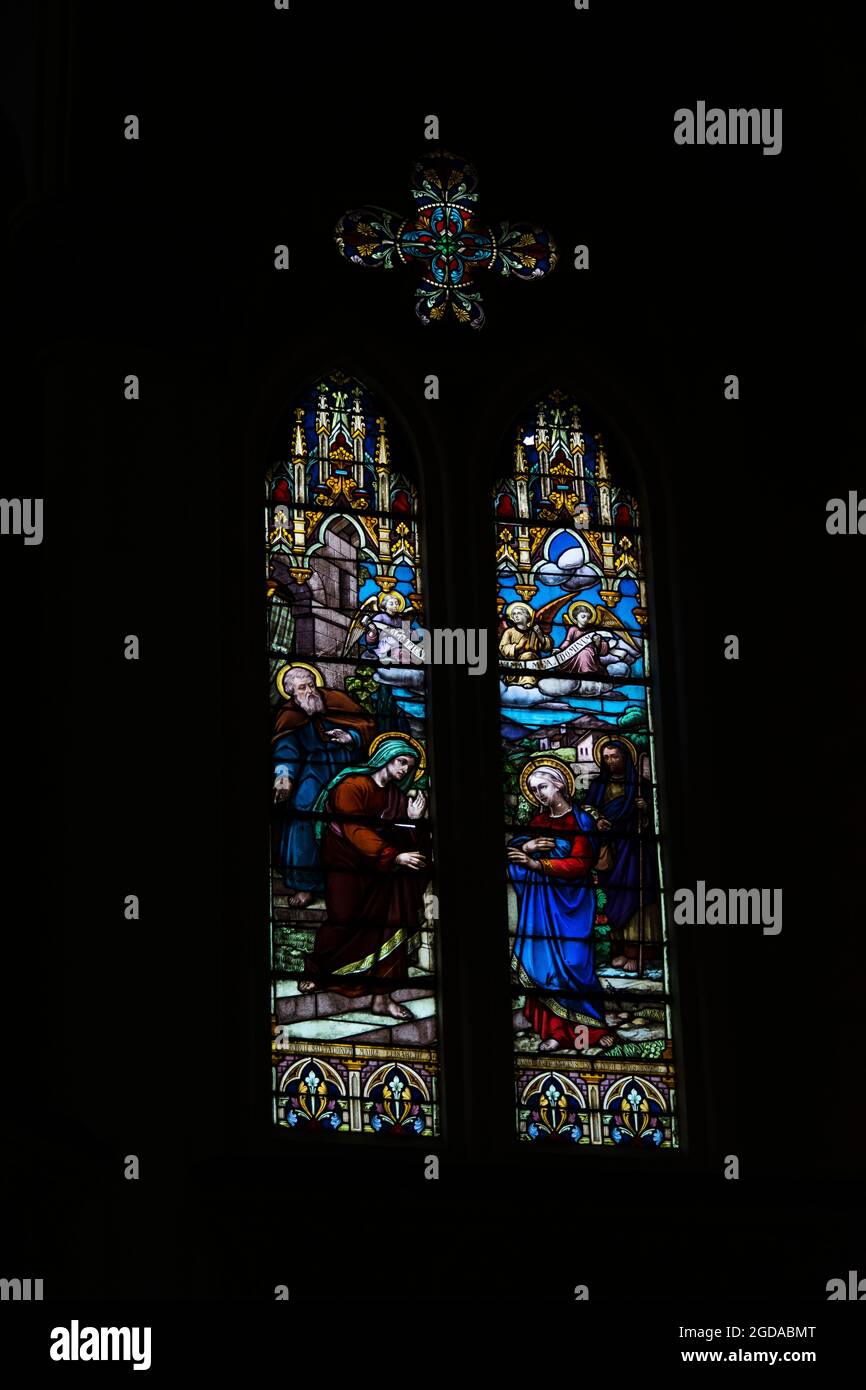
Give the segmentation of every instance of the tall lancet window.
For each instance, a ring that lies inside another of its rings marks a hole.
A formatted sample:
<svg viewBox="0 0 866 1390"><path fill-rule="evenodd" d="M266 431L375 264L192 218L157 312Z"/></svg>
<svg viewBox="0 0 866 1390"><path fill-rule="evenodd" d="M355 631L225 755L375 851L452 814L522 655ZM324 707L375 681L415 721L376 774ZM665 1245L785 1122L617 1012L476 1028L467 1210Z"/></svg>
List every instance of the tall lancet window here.
<svg viewBox="0 0 866 1390"><path fill-rule="evenodd" d="M429 771L426 750L422 596L417 495L403 443L393 438L382 412L362 384L336 371L313 387L291 408L276 430L266 480L265 524L272 774L271 904L274 1124L300 1135L430 1136L439 1133L437 1058L436 899L433 893Z"/></svg>
<svg viewBox="0 0 866 1390"><path fill-rule="evenodd" d="M501 727L506 825L508 948L512 967L516 1122L519 1135L528 1142L564 1141L577 1147L664 1148L678 1146L668 949L663 897L650 661L650 617L638 507L617 459L609 459L601 436L567 395L555 390L520 417L503 477L494 490L498 585Z"/></svg>

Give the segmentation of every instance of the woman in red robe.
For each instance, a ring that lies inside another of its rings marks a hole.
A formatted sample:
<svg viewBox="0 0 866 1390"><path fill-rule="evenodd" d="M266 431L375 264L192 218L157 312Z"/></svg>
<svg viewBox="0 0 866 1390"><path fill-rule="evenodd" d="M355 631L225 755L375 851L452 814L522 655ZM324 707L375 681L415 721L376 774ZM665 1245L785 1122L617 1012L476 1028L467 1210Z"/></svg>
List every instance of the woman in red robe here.
<svg viewBox="0 0 866 1390"><path fill-rule="evenodd" d="M318 927L314 950L308 957L306 979L298 984L302 993L321 987L350 998L373 994L372 1010L400 1019L411 1019L412 1013L389 995L395 981L407 981L408 951L419 937L419 915L428 878L426 826L418 825L427 805L424 792L412 787L419 760L418 748L403 737L385 738L366 765L342 770L327 786L315 806L326 817L321 827L321 864L325 874L326 920Z"/></svg>

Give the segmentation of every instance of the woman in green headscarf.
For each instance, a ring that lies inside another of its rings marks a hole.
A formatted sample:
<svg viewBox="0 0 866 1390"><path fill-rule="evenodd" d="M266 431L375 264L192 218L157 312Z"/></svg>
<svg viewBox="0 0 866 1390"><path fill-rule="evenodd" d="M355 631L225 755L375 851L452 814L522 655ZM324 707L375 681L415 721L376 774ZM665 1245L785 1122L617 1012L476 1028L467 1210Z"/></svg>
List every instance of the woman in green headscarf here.
<svg viewBox="0 0 866 1390"><path fill-rule="evenodd" d="M321 842L321 864L325 874L326 920L318 928L314 950L307 959L307 977L298 987L305 993L320 987L350 998L371 994L373 1010L400 1019L411 1019L410 1011L390 996L396 981L407 981L409 950L419 937L419 914L429 876L426 825L423 821L426 803L423 748L416 740L393 732L373 740L367 763L342 769L323 790L313 807L322 817L315 830Z"/></svg>

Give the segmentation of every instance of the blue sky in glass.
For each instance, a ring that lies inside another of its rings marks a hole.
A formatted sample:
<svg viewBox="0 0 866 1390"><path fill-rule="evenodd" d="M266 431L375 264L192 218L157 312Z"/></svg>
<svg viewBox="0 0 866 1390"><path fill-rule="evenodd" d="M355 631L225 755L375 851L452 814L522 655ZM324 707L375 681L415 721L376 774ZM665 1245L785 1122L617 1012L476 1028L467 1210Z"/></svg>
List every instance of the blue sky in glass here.
<svg viewBox="0 0 866 1390"><path fill-rule="evenodd" d="M568 710L551 711L538 706L522 706L509 703L507 693L502 699L503 716L510 723L529 726L558 725L569 722L569 718L581 713L594 713L611 723L616 723L620 715L635 705L644 706L644 687L617 687L625 697L614 709L610 697L564 697L556 702L568 706Z"/></svg>
<svg viewBox="0 0 866 1390"><path fill-rule="evenodd" d="M359 600L361 605L369 598L380 593L381 587L377 577L373 577L362 584L359 589ZM415 585L413 580L408 580L398 577L398 582L393 591L399 592L406 600L408 605L410 592L415 592Z"/></svg>

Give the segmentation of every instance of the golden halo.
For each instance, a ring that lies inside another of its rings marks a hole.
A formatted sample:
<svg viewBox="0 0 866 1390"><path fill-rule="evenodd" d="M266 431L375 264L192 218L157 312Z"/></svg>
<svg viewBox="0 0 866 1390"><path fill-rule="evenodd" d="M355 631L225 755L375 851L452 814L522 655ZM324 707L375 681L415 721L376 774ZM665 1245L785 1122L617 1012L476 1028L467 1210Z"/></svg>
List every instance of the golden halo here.
<svg viewBox="0 0 866 1390"><path fill-rule="evenodd" d="M606 734L597 739L593 747L593 757L599 767L601 767L601 752L603 745L612 742L620 742L628 747L631 753L633 764L637 767L637 751L636 747L632 741L626 737L619 734Z"/></svg>
<svg viewBox="0 0 866 1390"><path fill-rule="evenodd" d="M519 608L528 611L532 617L535 611L529 603L523 600L516 600L509 603L505 608L505 618L512 618L514 614L514 609Z"/></svg>
<svg viewBox="0 0 866 1390"><path fill-rule="evenodd" d="M576 620L575 615L578 608L588 609L594 620L596 616L594 605L585 600L575 600L566 610L565 615L567 622L571 625L576 626Z"/></svg>
<svg viewBox="0 0 866 1390"><path fill-rule="evenodd" d="M533 772L541 767L554 768L563 773L566 783L566 795L573 800L575 793L575 784L573 771L564 761L554 756L539 754L535 754L528 760L521 771L519 782L521 791L526 799L533 805L540 805L539 801L529 787L529 779Z"/></svg>
<svg viewBox="0 0 866 1390"><path fill-rule="evenodd" d="M281 667L275 678L276 687L281 695L287 700L292 697L285 689L285 677L292 669L304 669L309 671L313 674L317 687L323 687L324 679L317 667L304 662L292 662Z"/></svg>
<svg viewBox="0 0 866 1390"><path fill-rule="evenodd" d="M371 741L368 751L368 758L372 758L381 744L388 739L399 739L409 744L416 750L418 757L418 763L413 778L413 782L419 780L426 766L426 753L422 744L416 739L401 731L387 731L378 735Z"/></svg>
<svg viewBox="0 0 866 1390"><path fill-rule="evenodd" d="M399 605L398 612L404 611L406 604L406 599L398 590L390 590L386 591L380 591L377 598L377 606L382 609L385 598L393 598L399 600Z"/></svg>

